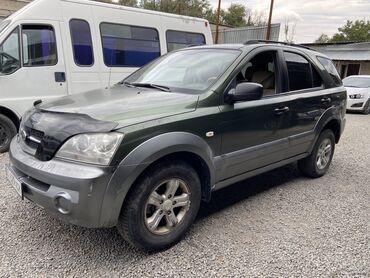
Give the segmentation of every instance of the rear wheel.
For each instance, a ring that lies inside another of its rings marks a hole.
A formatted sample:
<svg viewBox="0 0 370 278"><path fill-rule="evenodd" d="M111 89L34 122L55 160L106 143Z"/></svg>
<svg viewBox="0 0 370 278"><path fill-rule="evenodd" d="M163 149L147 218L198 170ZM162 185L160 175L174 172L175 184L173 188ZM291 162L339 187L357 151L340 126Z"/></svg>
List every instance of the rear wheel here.
<svg viewBox="0 0 370 278"><path fill-rule="evenodd" d="M310 156L298 161L298 166L302 173L307 176L314 178L320 177L324 175L328 170L332 160L335 148L335 138L334 134L332 130L326 129L320 135L316 143Z"/></svg>
<svg viewBox="0 0 370 278"><path fill-rule="evenodd" d="M12 138L16 135L17 131L17 129L13 122L7 117L3 115L0 114L0 153L2 153L8 151L10 144Z"/></svg>
<svg viewBox="0 0 370 278"><path fill-rule="evenodd" d="M147 251L157 251L168 248L177 243L184 235L195 219L199 209L201 197L201 186L199 178L193 168L184 162L178 161L179 162L163 163L159 164L147 172L137 183L131 192L126 198L127 200L122 209L117 228L124 239L137 248Z"/></svg>

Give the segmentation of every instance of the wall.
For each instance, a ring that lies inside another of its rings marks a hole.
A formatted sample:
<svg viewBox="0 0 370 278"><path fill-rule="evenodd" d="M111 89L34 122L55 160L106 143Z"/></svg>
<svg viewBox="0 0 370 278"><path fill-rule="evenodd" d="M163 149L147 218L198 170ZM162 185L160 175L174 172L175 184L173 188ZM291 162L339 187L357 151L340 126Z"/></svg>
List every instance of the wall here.
<svg viewBox="0 0 370 278"><path fill-rule="evenodd" d="M267 26L252 26L236 28L229 28L231 27L222 28L223 26L220 29L218 43L243 43L249 40L266 40ZM279 39L280 28L280 24L272 24L270 40L278 41ZM212 34L215 39L215 31L213 31Z"/></svg>
<svg viewBox="0 0 370 278"><path fill-rule="evenodd" d="M0 0L0 21L1 21L8 16L21 8L31 2L31 0Z"/></svg>

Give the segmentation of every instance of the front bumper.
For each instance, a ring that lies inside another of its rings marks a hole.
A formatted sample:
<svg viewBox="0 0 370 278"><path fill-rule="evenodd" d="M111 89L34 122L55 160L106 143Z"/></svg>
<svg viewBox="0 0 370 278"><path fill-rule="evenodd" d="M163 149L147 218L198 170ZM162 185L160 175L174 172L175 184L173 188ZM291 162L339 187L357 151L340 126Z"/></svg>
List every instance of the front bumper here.
<svg viewBox="0 0 370 278"><path fill-rule="evenodd" d="M9 167L18 180L21 182L23 190L23 196L42 207L51 214L69 223L86 227L101 227L100 221L101 209L106 189L113 174L113 167L104 167L54 159L47 161L41 161L26 153L21 149L16 136L11 142L9 154L10 158L10 163Z"/></svg>
<svg viewBox="0 0 370 278"><path fill-rule="evenodd" d="M352 99L348 98L347 101L347 111L362 111L364 108L365 103L366 103L365 99Z"/></svg>

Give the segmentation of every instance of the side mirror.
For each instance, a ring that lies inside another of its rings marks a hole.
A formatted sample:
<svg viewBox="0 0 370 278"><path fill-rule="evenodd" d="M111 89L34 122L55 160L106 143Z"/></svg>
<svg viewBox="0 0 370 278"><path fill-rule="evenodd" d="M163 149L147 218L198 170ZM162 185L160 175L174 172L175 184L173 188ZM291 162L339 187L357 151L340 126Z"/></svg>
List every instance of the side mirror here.
<svg viewBox="0 0 370 278"><path fill-rule="evenodd" d="M226 96L226 102L231 103L239 102L241 101L245 101L258 100L262 98L263 94L263 87L261 84L257 83L248 82L238 83L235 89L230 90Z"/></svg>

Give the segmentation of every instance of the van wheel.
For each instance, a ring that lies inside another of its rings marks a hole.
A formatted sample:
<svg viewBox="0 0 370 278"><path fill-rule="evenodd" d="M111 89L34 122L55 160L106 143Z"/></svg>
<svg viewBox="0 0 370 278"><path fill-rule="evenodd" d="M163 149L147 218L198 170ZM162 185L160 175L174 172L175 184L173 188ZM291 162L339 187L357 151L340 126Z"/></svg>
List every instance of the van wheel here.
<svg viewBox="0 0 370 278"><path fill-rule="evenodd" d="M298 166L301 172L305 175L313 178L317 178L323 176L327 171L331 163L333 156L335 148L335 138L334 134L332 130L326 129L320 135L318 139L310 156L298 161Z"/></svg>
<svg viewBox="0 0 370 278"><path fill-rule="evenodd" d="M366 115L369 114L370 114L370 99L369 99L366 104L362 112L362 113Z"/></svg>
<svg viewBox="0 0 370 278"><path fill-rule="evenodd" d="M17 131L17 129L13 122L7 117L3 115L0 114L0 154L9 150L10 143L12 138L16 135Z"/></svg>
<svg viewBox="0 0 370 278"><path fill-rule="evenodd" d="M138 180L133 189L126 198L126 201L122 209L117 226L119 232L125 240L135 247L145 251L157 251L169 248L180 241L195 219L199 209L201 198L201 184L198 176L194 169L186 163L179 161L169 162L161 163L152 168Z"/></svg>

